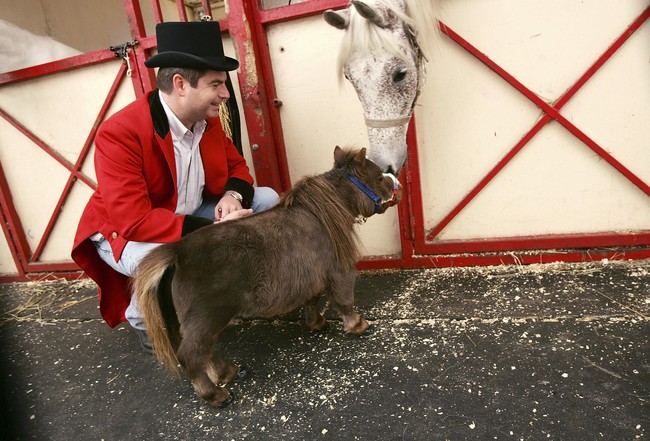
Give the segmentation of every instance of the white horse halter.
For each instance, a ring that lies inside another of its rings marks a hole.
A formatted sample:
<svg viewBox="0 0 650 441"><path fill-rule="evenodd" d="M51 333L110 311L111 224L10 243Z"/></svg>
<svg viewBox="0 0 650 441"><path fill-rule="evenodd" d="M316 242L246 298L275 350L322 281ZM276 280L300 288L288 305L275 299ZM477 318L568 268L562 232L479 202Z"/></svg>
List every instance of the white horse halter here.
<svg viewBox="0 0 650 441"><path fill-rule="evenodd" d="M406 124L410 121L412 115L412 111L408 115L403 117L390 119L375 119L365 118L365 122L367 127L376 128L387 128L399 126Z"/></svg>

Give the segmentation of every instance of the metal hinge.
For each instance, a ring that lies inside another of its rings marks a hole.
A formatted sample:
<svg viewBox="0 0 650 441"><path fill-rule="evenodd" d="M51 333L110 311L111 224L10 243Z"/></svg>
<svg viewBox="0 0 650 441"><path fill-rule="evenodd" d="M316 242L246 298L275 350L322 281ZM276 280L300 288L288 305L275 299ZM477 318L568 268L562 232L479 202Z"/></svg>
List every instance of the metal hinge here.
<svg viewBox="0 0 650 441"><path fill-rule="evenodd" d="M127 70L126 74L130 77L132 76L132 70L129 57L129 49L138 45L140 43L136 40L131 41L123 43L123 44L112 46L108 48L115 53L115 57L125 60L127 66Z"/></svg>

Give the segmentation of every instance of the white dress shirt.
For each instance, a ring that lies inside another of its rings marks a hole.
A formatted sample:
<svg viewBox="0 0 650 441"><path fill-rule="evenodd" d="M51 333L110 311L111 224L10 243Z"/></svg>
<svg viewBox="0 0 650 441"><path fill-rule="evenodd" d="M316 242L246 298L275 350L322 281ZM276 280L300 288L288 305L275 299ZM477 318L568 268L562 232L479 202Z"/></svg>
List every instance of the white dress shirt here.
<svg viewBox="0 0 650 441"><path fill-rule="evenodd" d="M198 121L193 125L192 130L187 129L168 106L164 99L164 95L159 91L160 100L168 119L173 143L176 166L178 200L175 214L192 214L202 205L202 195L205 184L205 174L199 148L199 143L207 125L205 120Z"/></svg>

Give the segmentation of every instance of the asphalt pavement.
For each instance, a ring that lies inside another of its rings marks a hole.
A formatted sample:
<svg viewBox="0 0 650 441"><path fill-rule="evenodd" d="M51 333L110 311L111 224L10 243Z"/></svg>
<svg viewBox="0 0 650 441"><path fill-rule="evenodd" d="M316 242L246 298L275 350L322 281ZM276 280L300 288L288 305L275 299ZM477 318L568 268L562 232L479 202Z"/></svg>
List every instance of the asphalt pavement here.
<svg viewBox="0 0 650 441"><path fill-rule="evenodd" d="M215 409L198 398L186 378L176 378L140 349L137 336L124 324L112 330L99 317L95 285L89 280L32 282L0 285L0 394L0 440L394 440L647 440L650 423L650 260L541 265L365 272L360 275L356 291L357 307L371 323L373 332L358 338L344 334L340 320L328 310L329 326L321 333L310 332L302 323L300 311L271 320L237 320L223 333L217 349L235 362L250 368L248 379L229 388L237 399L228 409Z"/></svg>

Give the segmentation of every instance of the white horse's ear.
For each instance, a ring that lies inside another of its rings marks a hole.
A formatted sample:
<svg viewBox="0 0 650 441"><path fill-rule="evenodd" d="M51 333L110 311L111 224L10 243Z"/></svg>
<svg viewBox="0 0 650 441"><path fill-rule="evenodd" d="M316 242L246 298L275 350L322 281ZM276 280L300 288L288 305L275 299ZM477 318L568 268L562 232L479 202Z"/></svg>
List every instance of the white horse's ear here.
<svg viewBox="0 0 650 441"><path fill-rule="evenodd" d="M360 15L381 28L385 28L388 24L382 15L376 9L364 2L359 0L352 0L351 2L352 4Z"/></svg>
<svg viewBox="0 0 650 441"><path fill-rule="evenodd" d="M346 30L349 25L349 17L350 13L349 8L341 11L336 11L329 9L324 12L323 16L326 22L337 29Z"/></svg>

